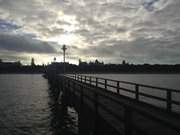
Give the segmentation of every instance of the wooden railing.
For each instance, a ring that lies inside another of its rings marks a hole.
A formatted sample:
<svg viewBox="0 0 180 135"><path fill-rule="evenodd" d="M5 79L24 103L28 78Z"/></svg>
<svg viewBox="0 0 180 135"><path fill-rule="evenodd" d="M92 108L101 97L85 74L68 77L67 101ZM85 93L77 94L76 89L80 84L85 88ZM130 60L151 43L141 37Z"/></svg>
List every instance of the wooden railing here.
<svg viewBox="0 0 180 135"><path fill-rule="evenodd" d="M137 107L121 101L116 98L114 98L108 94L104 94L101 92L95 91L93 87L88 87L88 85L84 85L84 83L93 85L96 87L103 88L106 90L111 91L110 87L116 88L116 92L117 94L121 94L121 90L130 92L131 90L122 88L119 86L123 83L133 85L135 88L135 92L132 93L135 94L135 99L136 101L140 101L140 97L142 94L139 90L140 87L146 87L155 89L159 89L163 91L167 92L167 98L169 99L163 99L166 103L168 107L177 102L172 101L172 92L176 92L179 93L179 91L175 90L170 91L170 89L166 89L157 87L150 86L127 82L108 79L89 76L77 75L65 75L62 81L64 82L63 84L67 86L68 90L71 90L74 94L79 96L81 104L82 105L84 104L85 100L87 100L91 101L94 106L96 120L98 116L99 117L100 110L102 109L124 125L124 129L122 134L128 135L132 135L134 131L138 134L141 135L149 135L149 131L142 128L135 119L135 115L139 115L143 117L148 121L150 120L152 122L156 125L156 124L160 124L162 129L156 129L159 133L159 130L163 131L166 134L164 130L168 129L169 134L170 134L179 135L180 133L180 127L178 118L179 119L180 119L179 115L172 115L173 119L166 118L166 115L161 117L145 109L145 110L141 109ZM120 106L123 107L123 115L121 116L118 112L112 111L111 107L104 104L99 100L103 98ZM109 84L110 81L116 82L116 86L112 85ZM153 96L151 95L147 97L154 98L154 96ZM171 106L168 110L166 111L171 111ZM174 116L177 118L175 122L174 120ZM100 80L104 80L104 82L100 82ZM87 91L91 93L93 94L88 94ZM155 98L159 100L160 99L155 97ZM143 96L147 96L145 95L143 94ZM101 85L103 86L99 87ZM178 104L179 106L179 101Z"/></svg>
<svg viewBox="0 0 180 135"><path fill-rule="evenodd" d="M180 113L179 110L176 110L172 109L172 106L175 105L177 109L179 107L180 110L180 91L180 90L178 90L166 88L157 87L153 86L140 84L129 82L103 78L91 76L76 74L67 75L66 76L74 79L83 83L84 83L96 86L97 87L103 88L108 91L114 92L117 94L129 97L134 99L137 101L146 102L144 103L150 104L156 106L157 101L162 102L162 104L166 104L165 105L164 109L169 112L171 112ZM156 93L158 92L162 92L159 94L163 94L163 96L159 96L155 94L151 93L147 93L152 91ZM132 88L128 88L121 86L123 85L127 85L131 87ZM171 95L173 95L177 97L178 97L179 94L179 101L178 98L174 99L171 97L174 97ZM152 100L156 103L148 102L148 99ZM123 92L129 93L131 95L125 94L123 94ZM163 108L163 106L159 106L157 107ZM145 99L143 98L147 98L147 102Z"/></svg>

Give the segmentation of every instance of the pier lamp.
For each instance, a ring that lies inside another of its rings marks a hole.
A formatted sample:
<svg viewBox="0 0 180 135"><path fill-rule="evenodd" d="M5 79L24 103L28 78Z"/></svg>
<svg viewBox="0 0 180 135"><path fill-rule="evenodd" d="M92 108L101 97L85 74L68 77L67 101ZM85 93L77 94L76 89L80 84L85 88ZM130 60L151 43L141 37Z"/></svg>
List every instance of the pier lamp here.
<svg viewBox="0 0 180 135"><path fill-rule="evenodd" d="M66 45L63 45L62 49L63 51L63 58L65 64L65 53L67 49Z"/></svg>
<svg viewBox="0 0 180 135"><path fill-rule="evenodd" d="M64 70L64 74L65 72L65 54L67 49L66 45L64 45L62 46L63 54L63 58Z"/></svg>

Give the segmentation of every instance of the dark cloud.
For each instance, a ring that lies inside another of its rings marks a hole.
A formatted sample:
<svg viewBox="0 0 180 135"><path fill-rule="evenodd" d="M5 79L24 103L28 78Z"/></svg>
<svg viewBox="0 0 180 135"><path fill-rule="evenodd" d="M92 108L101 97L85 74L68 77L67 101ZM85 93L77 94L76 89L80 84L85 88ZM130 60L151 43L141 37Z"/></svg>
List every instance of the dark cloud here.
<svg viewBox="0 0 180 135"><path fill-rule="evenodd" d="M0 34L0 49L5 50L19 52L36 53L52 53L56 52L55 50L48 42L44 42L33 38L31 36L21 35L4 34Z"/></svg>
<svg viewBox="0 0 180 135"><path fill-rule="evenodd" d="M4 30L2 31L6 30L4 31L10 31L15 30L21 28L21 27L17 25L13 22L1 19L0 20L0 31Z"/></svg>
<svg viewBox="0 0 180 135"><path fill-rule="evenodd" d="M143 4L144 8L148 10L149 11L153 11L154 9L154 4L160 0L146 0Z"/></svg>

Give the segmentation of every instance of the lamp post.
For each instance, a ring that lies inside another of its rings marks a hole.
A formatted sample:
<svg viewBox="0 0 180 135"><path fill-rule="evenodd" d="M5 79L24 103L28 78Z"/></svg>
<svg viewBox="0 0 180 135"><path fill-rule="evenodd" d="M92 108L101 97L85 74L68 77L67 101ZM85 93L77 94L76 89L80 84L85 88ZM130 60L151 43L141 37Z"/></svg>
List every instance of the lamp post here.
<svg viewBox="0 0 180 135"><path fill-rule="evenodd" d="M63 60L64 68L63 66L64 70L64 74L65 72L65 54L67 49L66 45L63 45L62 49L63 51Z"/></svg>

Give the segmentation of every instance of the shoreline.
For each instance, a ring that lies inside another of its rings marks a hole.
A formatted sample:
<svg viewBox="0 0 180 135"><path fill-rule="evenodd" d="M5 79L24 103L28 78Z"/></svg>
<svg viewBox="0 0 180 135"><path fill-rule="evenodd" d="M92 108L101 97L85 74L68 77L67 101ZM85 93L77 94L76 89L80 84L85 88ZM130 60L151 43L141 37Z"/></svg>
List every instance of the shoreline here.
<svg viewBox="0 0 180 135"><path fill-rule="evenodd" d="M77 73L73 72L68 72L65 74L178 74L176 75L180 74L180 72L75 72ZM43 73L32 73L26 72L28 73L24 72L8 72L10 73L6 72L2 72L1 74L0 72L0 75L5 74L37 74L41 75L45 73L41 72ZM59 74L61 74L60 72Z"/></svg>

